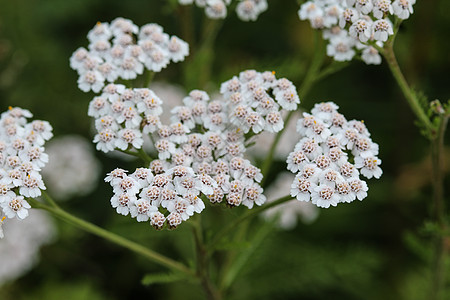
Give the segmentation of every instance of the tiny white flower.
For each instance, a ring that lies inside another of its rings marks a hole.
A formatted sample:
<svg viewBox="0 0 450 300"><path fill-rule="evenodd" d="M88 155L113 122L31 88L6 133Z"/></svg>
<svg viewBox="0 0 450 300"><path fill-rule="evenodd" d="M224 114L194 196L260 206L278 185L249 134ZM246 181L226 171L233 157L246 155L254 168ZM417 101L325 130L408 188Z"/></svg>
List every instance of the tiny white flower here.
<svg viewBox="0 0 450 300"><path fill-rule="evenodd" d="M89 92L91 90L96 93L97 93L101 90L104 85L104 78L99 71L88 71L83 74L82 74L78 80L78 85L81 90L85 92Z"/></svg>
<svg viewBox="0 0 450 300"><path fill-rule="evenodd" d="M382 169L378 166L381 164L381 160L374 156L370 156L372 157L355 157L355 167L362 170L360 170L360 171L362 175L369 179L373 177L377 178L377 179L381 177L382 173Z"/></svg>
<svg viewBox="0 0 450 300"><path fill-rule="evenodd" d="M148 221L152 214L153 213L157 211L156 207L151 205L150 201L142 199L133 202L130 208L130 213L132 217L137 219L138 222L144 222Z"/></svg>
<svg viewBox="0 0 450 300"><path fill-rule="evenodd" d="M335 192L334 188L330 187L331 186L323 185L321 184L313 189L311 196L311 200L313 204L318 205L316 206L324 208L328 208L331 206L335 206L339 203L340 197Z"/></svg>
<svg viewBox="0 0 450 300"><path fill-rule="evenodd" d="M221 0L207 0L207 5L205 9L205 12L208 17L212 19L222 19L226 17L227 13L227 11L225 3Z"/></svg>
<svg viewBox="0 0 450 300"><path fill-rule="evenodd" d="M311 194L313 189L315 186L310 180L303 178L301 174L297 174L297 175L291 185L290 195L300 201L309 202L311 198Z"/></svg>
<svg viewBox="0 0 450 300"><path fill-rule="evenodd" d="M349 30L349 34L350 36L358 39L363 43L367 42L368 41L372 34L372 23L365 19L359 19L350 26Z"/></svg>
<svg viewBox="0 0 450 300"><path fill-rule="evenodd" d="M411 13L412 14L413 13L413 9L412 5L415 4L415 0L395 0L392 4L393 10L395 15L399 17L401 19L408 19Z"/></svg>
<svg viewBox="0 0 450 300"><path fill-rule="evenodd" d="M381 56L377 50L373 47L371 46L367 46L363 51L361 57L363 61L367 64L370 64L377 65L381 64L382 60Z"/></svg>
<svg viewBox="0 0 450 300"><path fill-rule="evenodd" d="M374 35L373 36L374 40L384 42L388 40L388 37L394 33L393 30L392 25L389 20L382 19L374 22L372 25Z"/></svg>
<svg viewBox="0 0 450 300"><path fill-rule="evenodd" d="M25 199L24 201L24 197L15 195L15 196L10 198L6 201L2 203L2 205L3 211L8 218L13 218L15 217L19 219L25 219L28 215L28 211L31 207Z"/></svg>

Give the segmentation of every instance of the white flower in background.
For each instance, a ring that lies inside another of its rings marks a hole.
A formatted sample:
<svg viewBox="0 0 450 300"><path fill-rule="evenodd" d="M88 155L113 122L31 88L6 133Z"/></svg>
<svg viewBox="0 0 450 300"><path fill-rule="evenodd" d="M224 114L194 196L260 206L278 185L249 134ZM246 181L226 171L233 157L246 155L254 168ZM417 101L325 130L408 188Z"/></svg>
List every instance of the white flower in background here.
<svg viewBox="0 0 450 300"><path fill-rule="evenodd" d="M52 195L59 200L65 200L75 196L83 196L88 194L94 190L97 185L101 169L99 161L95 158L94 151L90 142L80 136L72 135L66 135L54 139L47 145L47 152L51 158L49 162L42 172L45 181L49 188Z"/></svg>
<svg viewBox="0 0 450 300"><path fill-rule="evenodd" d="M55 229L48 216L42 211L37 210L24 220L10 219L3 220L3 224L0 220L0 234L4 233L4 237L0 242L0 264L3 268L0 268L0 286L9 281L11 281L23 275L31 269L37 263L40 246L50 243L55 234Z"/></svg>
<svg viewBox="0 0 450 300"><path fill-rule="evenodd" d="M323 38L329 41L327 48L327 55L332 57L337 61L348 61L355 57L360 57L367 64L381 64L381 57L374 46L383 48L383 44L394 34L392 25L395 18L406 19L413 13L413 4L415 4L415 0L350 0L343 1L337 0L313 0L305 2L301 5L298 14L300 20L308 20L313 28L323 30ZM80 56L85 55L84 51L80 50ZM339 25L339 31L336 25Z"/></svg>
<svg viewBox="0 0 450 300"><path fill-rule="evenodd" d="M269 209L263 213L265 219L272 219L277 216L277 223L280 228L286 229L292 229L297 225L298 219L305 224L309 224L315 221L319 214L319 209L310 202L305 202L294 200L292 200ZM288 172L283 172L278 175L276 180L268 187L265 193L269 203L281 197L286 196L286 191L290 190L293 179L293 175Z"/></svg>
<svg viewBox="0 0 450 300"><path fill-rule="evenodd" d="M362 60L367 64L372 64L376 65L381 64L382 59L380 54L379 54L378 50L371 46L365 46L361 56Z"/></svg>
<svg viewBox="0 0 450 300"><path fill-rule="evenodd" d="M291 185L290 194L298 200L305 202L311 202L319 207L325 208L336 206L340 203L349 203L356 199L363 200L367 195L368 188L366 183L359 179L359 174L369 179L373 177L379 178L383 172L380 167L381 161L377 156L379 146L371 140L370 135L364 123L356 120L348 121L337 111L338 106L332 102L316 103L310 114L304 113L302 118L297 121L297 130L300 135L300 140L287 158L287 169L297 174ZM318 138L318 133L322 134L327 128L332 128L328 132L326 137ZM353 165L350 161L354 161Z"/></svg>

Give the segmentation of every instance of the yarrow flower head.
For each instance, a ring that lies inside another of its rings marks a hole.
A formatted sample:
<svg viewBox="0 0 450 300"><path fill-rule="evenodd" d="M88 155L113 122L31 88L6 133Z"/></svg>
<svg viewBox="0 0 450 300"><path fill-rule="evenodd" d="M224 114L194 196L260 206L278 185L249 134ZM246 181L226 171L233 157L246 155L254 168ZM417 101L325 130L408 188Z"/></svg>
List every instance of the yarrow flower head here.
<svg viewBox="0 0 450 300"><path fill-rule="evenodd" d="M78 83L79 88L85 92L92 91L96 93L100 92L107 82L114 83L118 78L127 80L134 79L146 70L153 72L159 72L171 62L180 62L189 54L189 48L187 43L175 36L170 36L164 32L161 26L153 23L138 27L129 20L122 18L117 18L110 23L98 22L88 34L89 43L88 48L80 48L75 51L70 59L70 67L77 71L79 76Z"/></svg>
<svg viewBox="0 0 450 300"><path fill-rule="evenodd" d="M52 137L52 128L48 122L37 120L28 123L27 119L33 116L28 110L10 107L9 110L1 114L0 121L0 216L4 215L9 218L25 219L28 215L28 211L31 207L25 198L35 198L41 195L41 191L46 189L40 173L41 169L45 166L48 161L48 156L44 151L44 143Z"/></svg>
<svg viewBox="0 0 450 300"><path fill-rule="evenodd" d="M204 201L208 200L212 203L224 203L230 207L243 205L249 208L263 204L266 200L261 185L262 175L260 170L243 156L249 143L255 140L255 136L262 132L279 132L283 127L281 112L288 110L295 110L300 101L294 85L285 78L278 79L273 72L258 72L254 70L247 70L220 85L221 98L212 97L204 91L194 89L183 99L182 104L171 109L170 124L164 124L160 119L163 101L151 89L127 89L123 86L111 84L105 87L102 94L91 101L88 114L95 118L97 133L93 141L97 143L97 149L106 152L117 149L131 151L144 148L144 136L149 135L155 150L150 165L137 169L131 174L121 169L113 170L105 179L112 186L114 194L110 202L119 214L129 215L141 222L149 221L152 226L158 229L163 227L174 228L191 217L195 213L200 213L205 207Z"/></svg>
<svg viewBox="0 0 450 300"><path fill-rule="evenodd" d="M206 14L208 18L215 19L224 19L227 15L227 6L232 5L232 0L179 0L179 5L185 5L194 4L199 7L204 8ZM236 12L238 17L243 21L256 21L260 14L265 11L268 7L267 0L242 0L238 1L236 0L233 2L238 2L236 6Z"/></svg>
<svg viewBox="0 0 450 300"><path fill-rule="evenodd" d="M326 102L315 105L310 114L304 113L302 118L298 120L297 130L301 137L294 149L287 158L287 169L296 174L291 186L291 195L301 201L311 202L319 207L327 208L345 202L351 202L356 199L363 200L367 195L368 188L366 182L360 179L360 174L369 179L373 177L378 178L383 174L380 167L381 161L378 157L379 146L371 140L369 132L363 122L354 120L348 121L343 115L338 112L338 106L331 102Z"/></svg>
<svg viewBox="0 0 450 300"><path fill-rule="evenodd" d="M415 4L415 0L314 0L303 3L298 12L300 20L309 20L312 28L323 30L323 38L329 41L327 48L327 55L332 57L337 61L350 61L358 54L366 64L381 64L381 57L376 48L383 47L383 43L387 41L389 37L394 34L393 23L394 19L407 19L413 13L413 9L412 5Z"/></svg>

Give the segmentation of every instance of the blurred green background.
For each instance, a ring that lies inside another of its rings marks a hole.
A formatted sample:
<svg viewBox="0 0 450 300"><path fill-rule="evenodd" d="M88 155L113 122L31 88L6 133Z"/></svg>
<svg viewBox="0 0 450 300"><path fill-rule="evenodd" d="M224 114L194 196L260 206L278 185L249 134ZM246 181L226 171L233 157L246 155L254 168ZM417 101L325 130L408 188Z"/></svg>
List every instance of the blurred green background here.
<svg viewBox="0 0 450 300"><path fill-rule="evenodd" d="M230 299L396 299L426 299L430 289L431 235L427 226L431 213L431 199L429 146L414 124L414 118L386 65L370 66L355 60L345 69L319 82L303 100L303 109L309 109L318 101L335 101L346 118L364 120L372 134L372 139L380 145L383 174L380 180L368 180L369 195L364 201L322 210L318 220L310 225L299 224L295 229L287 231L272 229L253 252L251 261L244 267L229 295ZM69 68L69 58L74 50L87 44L86 34L97 21L108 22L119 16L131 19L139 26L149 23L160 23L168 33L188 40L186 27L189 10L192 18L194 41L206 25L203 10L194 8L174 9L170 1L65 0L0 0L0 111L6 110L9 105L25 108L33 112L35 118L50 121L56 135L79 134L91 140L91 121L85 112L93 95L81 92L77 87L77 73ZM31 272L16 280L0 287L0 299L138 299L200 299L204 296L198 286L183 282L145 286L140 283L145 274L165 270L130 252L55 220L59 233L56 242L42 248L40 262ZM172 82L190 88L201 88L211 91L217 90L222 82L246 69L275 70L279 77L287 77L299 87L313 54L313 32L308 23L297 19L298 4L295 0L269 1L269 9L260 16L257 22L242 23L231 10L219 30L214 45L211 73L206 79L181 63L171 65L156 76L155 80ZM396 44L396 52L401 66L411 84L432 99L448 100L449 95L450 73L450 2L446 0L418 0L412 17L403 23ZM149 226L116 214L109 204L111 193L109 186L100 181L98 189L89 196L77 198L63 204L64 208L83 218L180 260L187 261L193 257L193 247L189 229L184 226L174 231L155 232ZM247 209L239 208L232 211L208 207L204 222L212 232ZM96 152L103 165L103 174L118 166L132 168L134 162L124 162ZM265 226L262 220L254 220L252 229ZM446 196L450 185L446 178Z"/></svg>

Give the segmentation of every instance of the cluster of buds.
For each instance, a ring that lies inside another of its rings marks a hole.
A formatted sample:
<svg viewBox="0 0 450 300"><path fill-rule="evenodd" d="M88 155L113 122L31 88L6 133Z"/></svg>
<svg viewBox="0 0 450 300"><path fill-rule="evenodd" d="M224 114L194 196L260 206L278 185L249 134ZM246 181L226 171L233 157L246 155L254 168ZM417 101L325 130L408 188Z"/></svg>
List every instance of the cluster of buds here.
<svg viewBox="0 0 450 300"><path fill-rule="evenodd" d="M291 195L301 201L310 201L319 207L327 208L343 202L349 203L356 199L363 200L367 195L367 183L359 178L360 174L369 179L373 177L379 178L383 172L380 167L381 161L378 157L378 145L371 140L369 132L363 122L354 120L347 121L345 117L337 111L338 106L331 102L315 104L311 114L304 113L302 118L297 122L297 130L301 138L287 159L288 169L297 175L291 186Z"/></svg>
<svg viewBox="0 0 450 300"><path fill-rule="evenodd" d="M88 49L80 48L75 51L70 59L70 66L79 73L78 86L84 92L93 91L98 94L104 86L106 81L113 82L120 78L126 80L134 79L139 75L144 73L144 69L153 72L159 72L168 65L171 61L176 62L183 61L190 51L187 43L175 36L170 36L164 32L162 27L157 24L146 24L140 28L127 19L118 18L109 23L97 23L87 36L90 43Z"/></svg>
<svg viewBox="0 0 450 300"><path fill-rule="evenodd" d="M358 53L366 64L380 64L382 60L376 47L383 47L383 43L387 41L389 37L394 34L393 21L407 19L413 13L413 9L412 5L415 4L415 0L315 0L308 1L302 5L298 13L301 20L309 20L312 27L323 30L323 37L330 42L327 46L327 55L332 57L337 61L349 61Z"/></svg>
<svg viewBox="0 0 450 300"><path fill-rule="evenodd" d="M46 189L40 173L41 169L48 161L48 156L44 151L44 143L53 136L52 132L52 128L48 122L37 120L28 123L27 118L31 118L32 114L27 110L9 107L9 110L1 114L0 121L0 219L3 219L3 214L9 218L14 218L23 219L27 217L30 206L24 198L35 198L41 195L41 191Z"/></svg>
<svg viewBox="0 0 450 300"><path fill-rule="evenodd" d="M224 19L227 15L227 6L232 4L232 0L178 0L179 4L184 5L194 4L200 7L204 8L206 16L213 19ZM243 21L256 21L259 15L267 9L268 5L266 0L241 0L236 6L236 12L239 18Z"/></svg>

